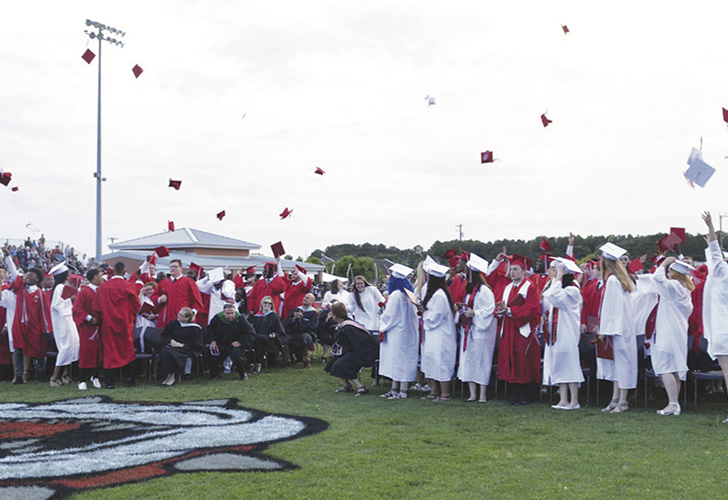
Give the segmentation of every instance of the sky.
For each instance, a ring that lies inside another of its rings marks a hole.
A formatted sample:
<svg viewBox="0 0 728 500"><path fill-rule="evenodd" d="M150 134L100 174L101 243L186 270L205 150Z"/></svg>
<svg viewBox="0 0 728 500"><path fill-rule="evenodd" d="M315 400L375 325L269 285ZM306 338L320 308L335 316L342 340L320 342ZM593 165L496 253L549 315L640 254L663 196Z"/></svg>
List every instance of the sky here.
<svg viewBox="0 0 728 500"><path fill-rule="evenodd" d="M726 164L728 129L720 110L728 105L727 2L437 1L185 1L69 2L8 0L0 17L0 168L12 173L18 192L0 186L0 237L61 240L90 255L95 250L97 71L102 60L103 252L111 237L121 241L166 231L168 219L178 228L189 227L261 244L263 254L278 240L294 258L337 243L380 243L404 248L457 238L460 223L466 240L531 239L541 235L652 234L683 226L691 233L706 231L699 213L728 214ZM124 48L103 42L102 55L89 64L80 59L87 47L98 54L98 42L84 34L86 18L126 31ZM703 159L718 170L705 188L691 188L683 176L691 149L702 147ZM480 152L493 150L496 162L480 164ZM183 180L179 192L167 187L170 178ZM554 122L544 129L539 118L543 112ZM145 70L137 80L131 70L136 63ZM290 219L279 219L284 207L294 210ZM221 222L214 215L223 209L227 215Z"/></svg>

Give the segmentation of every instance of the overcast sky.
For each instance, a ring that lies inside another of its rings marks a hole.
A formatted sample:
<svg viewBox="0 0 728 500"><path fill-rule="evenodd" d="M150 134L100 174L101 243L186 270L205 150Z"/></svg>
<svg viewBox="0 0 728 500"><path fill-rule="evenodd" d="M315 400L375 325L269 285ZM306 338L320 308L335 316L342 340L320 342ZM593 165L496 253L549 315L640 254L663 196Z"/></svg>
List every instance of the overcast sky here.
<svg viewBox="0 0 728 500"><path fill-rule="evenodd" d="M721 107L728 107L727 2L397 1L217 1L35 2L6 0L0 16L0 166L12 173L19 192L0 187L0 237L38 237L25 226L30 222L50 240L61 240L93 255L95 242L96 109L98 57L89 65L80 58L87 47L98 54L98 43L85 35L85 18L127 31L122 49L104 42L102 61L102 141L104 249L110 236L124 240L165 231L169 219L178 227L190 227L258 243L266 253L278 239L295 258L335 243L382 243L404 248L457 238L456 225L462 223L465 239L533 238L539 235L655 233L680 225L692 233L704 231L700 211L727 212L725 158L728 153L728 129L721 116ZM704 189L689 186L683 176L690 151L703 137L703 159L718 170ZM480 165L480 152L492 149L498 162ZM180 192L167 187L169 178L182 179ZM283 222L278 215L286 206L295 212ZM539 118L545 111L553 123L544 129ZM136 63L145 71L137 80L131 70ZM214 215L224 209L228 214L221 223ZM436 97L435 106L427 106L426 94ZM318 166L327 172L323 177L313 173Z"/></svg>

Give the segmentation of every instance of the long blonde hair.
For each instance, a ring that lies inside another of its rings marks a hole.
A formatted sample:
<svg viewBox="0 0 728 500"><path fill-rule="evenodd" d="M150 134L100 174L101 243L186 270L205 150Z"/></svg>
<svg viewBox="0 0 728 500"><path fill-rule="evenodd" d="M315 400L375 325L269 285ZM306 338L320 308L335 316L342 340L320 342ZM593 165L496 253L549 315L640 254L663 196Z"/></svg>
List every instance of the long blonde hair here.
<svg viewBox="0 0 728 500"><path fill-rule="evenodd" d="M691 278L688 275L680 273L676 271L672 271L673 274L673 278L686 288L692 292L695 288L695 285Z"/></svg>
<svg viewBox="0 0 728 500"><path fill-rule="evenodd" d="M618 279L624 290L630 293L634 290L634 286L624 266L619 261L602 258L600 263L601 269L602 279L605 284L609 276L613 275Z"/></svg>
<svg viewBox="0 0 728 500"><path fill-rule="evenodd" d="M426 283L426 274L423 267L424 260L417 265L415 272L415 283L414 287L418 298L421 294L421 290L425 287Z"/></svg>

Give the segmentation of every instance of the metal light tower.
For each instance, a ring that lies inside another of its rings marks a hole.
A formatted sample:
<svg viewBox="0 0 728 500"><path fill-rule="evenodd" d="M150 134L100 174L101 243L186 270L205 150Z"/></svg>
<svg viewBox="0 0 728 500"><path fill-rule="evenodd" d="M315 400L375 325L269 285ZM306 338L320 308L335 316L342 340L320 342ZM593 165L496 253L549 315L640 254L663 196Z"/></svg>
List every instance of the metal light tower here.
<svg viewBox="0 0 728 500"><path fill-rule="evenodd" d="M119 40L110 37L108 33L124 37L126 33L118 29L86 19L86 26L92 27L98 30L96 32L85 30L85 33L92 39L98 39L99 44L98 49L98 89L97 112L97 168L94 174L97 186L96 207L96 247L95 258L97 262L101 263L102 249L102 218L101 214L102 210L101 193L102 182L106 180L101 174L101 59L101 51L102 41L106 41L112 44L123 47L124 43ZM104 31L108 32L105 36Z"/></svg>

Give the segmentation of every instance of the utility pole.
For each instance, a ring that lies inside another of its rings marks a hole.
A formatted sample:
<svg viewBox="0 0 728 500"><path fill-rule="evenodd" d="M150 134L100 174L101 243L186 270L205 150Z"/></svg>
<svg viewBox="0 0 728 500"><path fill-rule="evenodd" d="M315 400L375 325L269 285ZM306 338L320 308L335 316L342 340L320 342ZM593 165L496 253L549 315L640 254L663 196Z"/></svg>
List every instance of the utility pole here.
<svg viewBox="0 0 728 500"><path fill-rule="evenodd" d="M462 224L461 224L456 225L456 226L459 236L459 241L463 241L463 237Z"/></svg>
<svg viewBox="0 0 728 500"><path fill-rule="evenodd" d="M97 168L94 174L97 186L96 195L96 261L101 263L102 249L102 222L101 215L102 211L101 194L102 182L107 180L101 175L101 51L102 41L107 41L113 45L117 45L123 47L124 43L114 38L110 38L108 34L104 35L104 31L124 37L125 32L103 24L86 19L86 26L97 28L97 32L87 30L83 31L92 39L98 39L99 44L98 49L98 83L97 106Z"/></svg>

